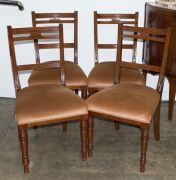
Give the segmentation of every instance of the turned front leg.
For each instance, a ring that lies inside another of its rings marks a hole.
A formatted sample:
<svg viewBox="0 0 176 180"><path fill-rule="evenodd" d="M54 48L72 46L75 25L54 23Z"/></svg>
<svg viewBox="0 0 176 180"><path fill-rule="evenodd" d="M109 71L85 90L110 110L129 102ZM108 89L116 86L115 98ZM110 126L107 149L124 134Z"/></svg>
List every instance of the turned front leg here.
<svg viewBox="0 0 176 180"><path fill-rule="evenodd" d="M24 173L29 173L29 163L28 148L28 139L27 130L27 126L25 125L19 125L18 127L19 137L20 143L22 154L22 160L24 168Z"/></svg>
<svg viewBox="0 0 176 180"><path fill-rule="evenodd" d="M141 152L140 167L140 172L144 172L145 171L146 157L147 148L148 144L149 134L149 127L145 128L141 128Z"/></svg>
<svg viewBox="0 0 176 180"><path fill-rule="evenodd" d="M91 158L92 157L93 143L93 133L94 121L94 117L93 116L89 116L88 123L88 157Z"/></svg>
<svg viewBox="0 0 176 180"><path fill-rule="evenodd" d="M87 117L83 117L80 121L80 129L81 143L82 158L82 160L86 160L87 158Z"/></svg>

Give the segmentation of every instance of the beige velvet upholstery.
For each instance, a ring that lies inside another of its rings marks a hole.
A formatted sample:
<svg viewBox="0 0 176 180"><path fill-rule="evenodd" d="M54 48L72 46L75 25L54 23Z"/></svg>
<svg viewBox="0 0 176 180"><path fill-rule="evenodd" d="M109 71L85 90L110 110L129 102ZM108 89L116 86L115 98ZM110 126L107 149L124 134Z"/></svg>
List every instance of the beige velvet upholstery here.
<svg viewBox="0 0 176 180"><path fill-rule="evenodd" d="M81 68L76 64L74 62L66 61L65 62L65 72L66 86L69 87L78 87L87 86L87 78L85 74ZM58 68L50 68L52 69L34 70L28 80L30 87L31 85L44 84L59 84L60 82L60 69Z"/></svg>
<svg viewBox="0 0 176 180"><path fill-rule="evenodd" d="M49 121L65 118L74 117L87 114L87 105L85 101L78 96L73 92L65 87L61 85L37 85L33 86L27 87L23 89L18 93L17 92L16 105L16 118L18 125L27 124L38 122Z"/></svg>
<svg viewBox="0 0 176 180"><path fill-rule="evenodd" d="M88 80L88 88L94 88L98 90L111 86L114 84L115 73L116 69L116 62L100 62L102 63L98 63L92 70L89 75ZM123 83L130 83L141 84L145 84L145 81L143 76L140 72L139 70L124 68L122 68L121 71L121 77L120 82Z"/></svg>
<svg viewBox="0 0 176 180"><path fill-rule="evenodd" d="M153 89L149 87L144 86L135 84L118 84L100 91L96 93L87 99L88 106L88 110L90 111L104 114L117 117L122 118L133 120L145 123L149 123L156 109L160 99L160 96L158 92L157 92Z"/></svg>

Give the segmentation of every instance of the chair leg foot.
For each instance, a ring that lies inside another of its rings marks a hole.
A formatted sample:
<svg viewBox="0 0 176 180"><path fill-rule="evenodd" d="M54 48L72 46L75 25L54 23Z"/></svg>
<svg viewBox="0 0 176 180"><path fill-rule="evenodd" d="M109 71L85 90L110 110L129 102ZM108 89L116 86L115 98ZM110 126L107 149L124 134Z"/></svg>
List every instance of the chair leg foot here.
<svg viewBox="0 0 176 180"><path fill-rule="evenodd" d="M141 128L141 152L140 167L140 172L145 172L146 157L147 148L148 144L149 134L149 127L145 128Z"/></svg>
<svg viewBox="0 0 176 180"><path fill-rule="evenodd" d="M92 158L93 143L93 135L94 121L94 117L93 116L89 116L88 123L88 157L91 158Z"/></svg>
<svg viewBox="0 0 176 180"><path fill-rule="evenodd" d="M83 117L80 121L80 128L81 142L81 146L82 156L82 160L86 160L87 158L87 117Z"/></svg>
<svg viewBox="0 0 176 180"><path fill-rule="evenodd" d="M20 143L22 154L22 160L24 168L24 173L29 173L29 163L28 148L28 140L27 129L26 125L19 125L18 127L19 137Z"/></svg>

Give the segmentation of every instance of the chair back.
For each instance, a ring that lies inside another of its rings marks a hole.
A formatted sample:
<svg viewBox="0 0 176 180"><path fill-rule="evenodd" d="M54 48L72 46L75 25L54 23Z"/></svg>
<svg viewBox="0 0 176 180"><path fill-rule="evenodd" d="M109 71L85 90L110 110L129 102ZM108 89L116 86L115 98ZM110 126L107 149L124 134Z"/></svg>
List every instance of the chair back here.
<svg viewBox="0 0 176 180"><path fill-rule="evenodd" d="M99 60L99 49L115 49L117 48L117 44L107 44L99 43L98 37L98 25L106 24L107 25L118 25L119 22L123 23L124 25L128 25L137 27L138 25L138 12L137 12L133 14L101 14L96 12L98 11L94 11L94 54L95 64L97 64ZM132 61L135 62L136 57L135 52L136 54L136 41L135 41L131 44L127 44L127 43L123 45L123 48L126 49L132 49L133 51L132 57Z"/></svg>
<svg viewBox="0 0 176 180"><path fill-rule="evenodd" d="M119 83L120 81L120 68L123 67L136 69L140 69L142 71L159 73L159 76L156 88L156 89L161 95L162 91L164 82L165 72L168 56L170 37L171 39L171 28L163 29L149 28L137 27L123 26L123 23L119 23L118 30L118 40L116 66L116 74L115 83ZM134 63L126 62L122 59L122 55L123 41L127 39L132 41L136 40L137 42L142 41L146 48L147 48L146 44L153 42L151 41L162 43L164 44L163 56L162 57L162 62L160 66L147 64L139 63Z"/></svg>
<svg viewBox="0 0 176 180"><path fill-rule="evenodd" d="M74 61L77 65L78 63L78 13L79 12L75 11L72 13L37 13L33 11L32 12L32 19L33 27L42 27L52 25L52 26L54 25L59 26L57 25L61 23L64 24L73 24L74 32L74 38L73 42L65 43L64 44L64 48L69 48L74 49ZM34 42L35 43L36 57L36 63L39 63L40 61L40 56L39 52L40 48L38 45L38 43L36 39Z"/></svg>
<svg viewBox="0 0 176 180"><path fill-rule="evenodd" d="M35 27L17 28L13 28L10 26L8 26L8 31L9 47L11 60L13 75L14 82L15 88L17 93L21 88L19 77L19 72L22 71L26 71L38 69L43 69L48 68L57 67L61 69L61 84L65 84L64 60L64 49L63 30L63 26L61 23L59 26L51 27ZM16 51L15 47L19 45L25 45L31 43L32 43L37 40L38 42L38 47L41 49L58 48L58 53L60 57L60 61L52 61L47 63L35 64L27 64L19 65L17 62L16 55ZM57 38L57 42L55 42L56 40Z"/></svg>

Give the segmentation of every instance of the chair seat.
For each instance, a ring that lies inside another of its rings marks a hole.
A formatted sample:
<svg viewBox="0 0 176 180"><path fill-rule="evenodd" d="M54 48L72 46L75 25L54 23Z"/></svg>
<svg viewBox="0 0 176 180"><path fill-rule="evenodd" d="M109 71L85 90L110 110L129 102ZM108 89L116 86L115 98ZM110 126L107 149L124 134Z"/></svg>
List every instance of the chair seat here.
<svg viewBox="0 0 176 180"><path fill-rule="evenodd" d="M81 68L76 64L74 62L66 61L65 62L65 72L66 86L71 88L72 87L78 87L87 86L87 78L85 74ZM38 70L34 70L29 78L28 82L31 87L31 85L46 84L56 84L60 83L60 68L49 68L51 69Z"/></svg>
<svg viewBox="0 0 176 180"><path fill-rule="evenodd" d="M146 86L134 84L118 84L116 85L115 85L100 91L91 96L87 99L88 107L89 111L108 115L119 118L123 118L136 121L139 122L145 123L149 123L156 109L160 99L160 96L158 92L151 88Z"/></svg>
<svg viewBox="0 0 176 180"><path fill-rule="evenodd" d="M57 120L67 118L74 117L87 114L87 105L85 101L78 96L73 92L65 87L61 85L37 85L33 86L30 86L23 89L18 93L17 92L16 105L16 118L18 125L34 123L37 122Z"/></svg>
<svg viewBox="0 0 176 180"><path fill-rule="evenodd" d="M111 86L115 83L114 82L116 67L116 62L100 62L102 63L98 63L92 70L89 75L88 80L88 88L94 88L98 90L103 89L107 87ZM121 71L121 78L120 82L123 83L130 83L141 84L145 84L145 80L143 76L139 70L124 68L122 68Z"/></svg>

